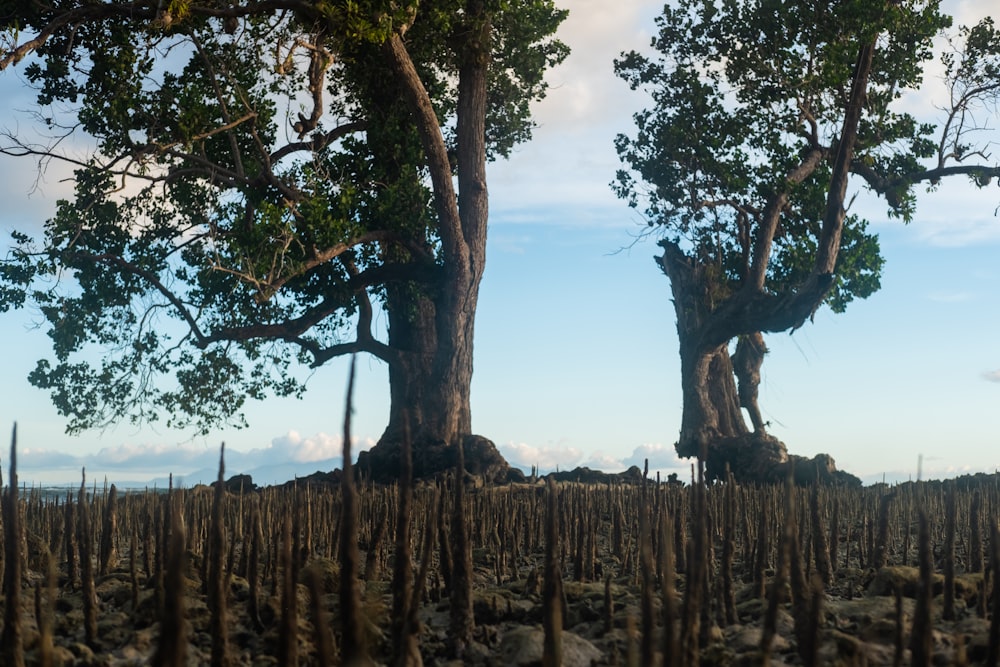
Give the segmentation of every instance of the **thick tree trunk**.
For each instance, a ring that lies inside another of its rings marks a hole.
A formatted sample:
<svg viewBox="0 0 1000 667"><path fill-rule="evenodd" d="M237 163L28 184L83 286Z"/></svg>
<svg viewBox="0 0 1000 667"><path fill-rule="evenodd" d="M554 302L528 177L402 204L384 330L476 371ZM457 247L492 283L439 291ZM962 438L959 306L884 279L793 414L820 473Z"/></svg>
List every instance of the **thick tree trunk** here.
<svg viewBox="0 0 1000 667"><path fill-rule="evenodd" d="M417 287L405 286L387 288L386 308L390 319L390 346L400 353L390 365L391 403L389 424L378 445L359 460L358 469L377 480L392 481L398 477L401 436L407 426L413 439L413 477L425 477L454 468L459 443L465 447L465 470L498 481L507 479L512 470L490 441L472 434L470 402L475 317L479 288L485 265L488 200L486 166L487 75L490 63L491 20L483 0L467 0L465 9L468 22L457 54L460 60L456 122L457 167L454 171L441 130L442 124L410 58L401 32L390 36L382 49L394 72L420 138L432 184L440 244L441 276L434 285Z"/></svg>
<svg viewBox="0 0 1000 667"><path fill-rule="evenodd" d="M397 361L389 365L390 393L390 412L388 425L377 445L359 456L358 467L360 473L377 482L391 482L397 480L402 470L402 439L408 431L412 441L413 475L417 479L436 475L454 469L457 453L456 443L462 442L465 450L465 466L467 471L494 481L507 481L511 475L517 476L489 440L471 433L470 393L473 359L471 331L468 335L458 335L449 327L441 331L441 320L447 318L441 306L417 290L404 286L388 290L389 343L400 352Z"/></svg>
<svg viewBox="0 0 1000 667"><path fill-rule="evenodd" d="M676 448L679 455L685 457L696 457L701 455L704 448L719 440L745 436L748 432L741 413L728 348L724 345L707 352L700 350L696 340L689 336L682 336L686 339L681 346L681 365L683 400L681 433Z"/></svg>
<svg viewBox="0 0 1000 667"><path fill-rule="evenodd" d="M390 409L388 425L376 446L358 457L358 471L377 482L396 482L402 471L402 441L407 435L411 438L414 479L429 477L455 469L458 443L463 444L465 471L493 482L522 481L523 474L509 466L491 441L472 432L471 405L474 319L480 273L473 274L472 285L446 273L440 282L431 285L401 284L386 286L386 310L389 322L389 344L397 353L389 365Z"/></svg>
<svg viewBox="0 0 1000 667"><path fill-rule="evenodd" d="M726 276L727 268L699 254L688 256L677 242L665 239L660 244L665 253L656 259L671 283L680 347L683 396L682 426L676 449L680 457L702 456L709 478L722 478L729 467L737 479L754 482L780 481L792 466L799 481L818 478L843 483L860 483L853 476L838 472L831 457L821 454L811 460L788 456L785 445L766 433L756 400L759 372L766 350L760 332L796 329L821 306L833 282L845 213L843 205L875 48L875 40L861 44L836 154L831 167L830 186L814 265L809 277L795 289L774 295L764 288L779 218L788 201L788 192L776 191L769 199L755 234L752 260L738 281ZM799 183L810 176L826 156L824 150L815 145L786 176L787 184ZM730 340L741 336L735 368L727 350ZM748 409L755 430L748 430L740 410L741 404ZM734 372L741 378L739 390L734 382Z"/></svg>
<svg viewBox="0 0 1000 667"><path fill-rule="evenodd" d="M662 244L666 252L657 260L671 282L680 347L683 399L681 431L675 448L679 456L704 458L708 479L725 479L727 466L738 480L751 483L782 482L792 468L797 481L804 483L817 479L830 483L850 484L859 483L853 476L838 471L832 458L824 454L809 459L788 454L785 445L767 433L757 402L757 386L760 380L760 369L767 350L761 332L733 330L730 338L719 341L718 325L712 321L715 296L710 289L712 269L683 254L676 246ZM740 407L747 408L754 430L747 427ZM729 343L739 335L735 357L730 356Z"/></svg>

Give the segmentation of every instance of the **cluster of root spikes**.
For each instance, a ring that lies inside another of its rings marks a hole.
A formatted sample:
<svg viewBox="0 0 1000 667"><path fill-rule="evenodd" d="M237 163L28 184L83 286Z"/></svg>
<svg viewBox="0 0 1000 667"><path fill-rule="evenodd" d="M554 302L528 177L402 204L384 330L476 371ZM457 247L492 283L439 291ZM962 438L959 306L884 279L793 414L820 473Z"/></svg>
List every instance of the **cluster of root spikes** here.
<svg viewBox="0 0 1000 667"><path fill-rule="evenodd" d="M585 484L553 482L482 488L462 474L415 484L409 468L391 488L356 480L350 466L350 397L345 424L345 469L340 483L232 491L224 482L224 446L216 485L121 492L105 483L54 493L18 488L15 429L2 505L3 618L0 659L3 666L92 664L211 665L526 664L671 665L766 664L976 664L997 665L1000 654L1000 614L992 613L1000 598L1000 544L994 519L1000 506L1000 490L994 477L977 483L931 482L865 488L742 486L730 480L708 485L693 470L691 483ZM542 637L533 655L518 631L526 628Z"/></svg>

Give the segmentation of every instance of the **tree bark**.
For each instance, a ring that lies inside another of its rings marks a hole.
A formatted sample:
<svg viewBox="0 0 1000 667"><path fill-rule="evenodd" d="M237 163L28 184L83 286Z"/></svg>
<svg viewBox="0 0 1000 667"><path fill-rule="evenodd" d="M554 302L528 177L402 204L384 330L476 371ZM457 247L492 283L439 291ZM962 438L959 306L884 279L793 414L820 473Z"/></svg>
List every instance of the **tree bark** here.
<svg viewBox="0 0 1000 667"><path fill-rule="evenodd" d="M718 319L715 302L719 295L713 294L712 269L687 256L675 245L663 242L664 254L656 259L671 282L680 348L683 400L681 430L675 448L680 457L698 457L704 460L708 479L725 479L727 467L738 481L753 483L782 483L787 476L789 467L793 468L796 481L803 484L818 480L827 483L855 485L861 482L854 477L836 469L834 459L823 453L811 459L788 454L786 446L768 433L757 403L757 388L766 347L760 331L744 331L735 326L728 340L718 344ZM740 337L734 357L729 352L730 338ZM747 408L754 430L747 427L740 407Z"/></svg>
<svg viewBox="0 0 1000 667"><path fill-rule="evenodd" d="M390 364L390 422L378 445L359 461L359 469L375 478L393 479L400 472L400 443L406 419L413 435L413 474L418 479L453 468L457 443L465 444L466 469L498 479L505 478L511 470L490 441L472 435L470 398L473 366L473 338L479 288L485 266L488 195L486 183L486 146L487 76L490 58L490 17L482 0L467 0L467 28L461 44L456 130L457 144L456 194L452 179L453 172L437 116L406 49L402 34L394 34L383 49L407 101L423 147L432 181L440 244L441 276L432 286L387 288L386 309L389 315L390 347L400 350L399 360Z"/></svg>
<svg viewBox="0 0 1000 667"><path fill-rule="evenodd" d="M428 294L444 292L448 286L435 284L429 287L425 285L391 285L387 287L386 296L390 346L399 352L389 365L390 405L388 425L374 448L359 455L358 468L360 473L377 482L397 481L403 470L402 443L406 433L411 434L414 479L430 477L455 468L458 441L462 443L465 451L465 470L498 483L523 477L505 461L491 440L472 434L470 401L473 360L471 320L466 333L441 326L451 310Z"/></svg>
<svg viewBox="0 0 1000 667"><path fill-rule="evenodd" d="M758 389L761 378L760 371L764 358L768 351L761 332L756 332L739 337L735 352L732 359L734 371L738 381L738 392L740 404L748 413L755 433L765 433L765 423L762 417L758 403Z"/></svg>

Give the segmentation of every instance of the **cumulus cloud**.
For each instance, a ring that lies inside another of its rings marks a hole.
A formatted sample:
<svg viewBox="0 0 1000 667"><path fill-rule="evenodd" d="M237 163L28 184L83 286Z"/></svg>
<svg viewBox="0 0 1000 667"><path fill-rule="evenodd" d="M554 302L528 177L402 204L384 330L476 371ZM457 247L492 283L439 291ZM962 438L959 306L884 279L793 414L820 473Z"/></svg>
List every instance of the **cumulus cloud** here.
<svg viewBox="0 0 1000 667"><path fill-rule="evenodd" d="M142 482L152 477L165 479L169 473L189 483L214 480L218 464L219 447L205 444L124 443L111 447L106 447L94 453L76 456L53 450L24 448L19 451L18 462L22 478L44 482L63 481L79 477L80 468L86 468L88 477L96 479L106 476L112 481ZM286 434L273 438L267 446L244 451L227 448L225 458L227 476L250 472L259 483L279 483L320 470L331 470L342 465L342 437L319 433L307 436L291 429ZM361 451L369 449L375 444L374 438L354 439L352 450L354 457Z"/></svg>
<svg viewBox="0 0 1000 667"><path fill-rule="evenodd" d="M594 451L588 459L584 461L581 465L585 467L610 473L619 472L628 468L621 459L604 453L600 451Z"/></svg>
<svg viewBox="0 0 1000 667"><path fill-rule="evenodd" d="M274 454L280 454L284 459L299 462L310 462L342 456L342 437L332 436L325 433L319 433L309 437L304 437L295 430L291 430L287 434L273 439L269 453Z"/></svg>
<svg viewBox="0 0 1000 667"><path fill-rule="evenodd" d="M555 446L535 446L524 443L510 442L504 445L499 445L498 450L511 465L526 469L537 466L540 471L558 470L567 470L577 467L583 456L582 452L576 448Z"/></svg>
<svg viewBox="0 0 1000 667"><path fill-rule="evenodd" d="M654 27L653 19L662 9L662 0L634 0L609 4L604 0L570 0L564 5L571 11L557 34L571 49L572 55L545 75L550 87L544 99L532 105L533 119L539 124L533 133L534 140L518 147L510 160L491 164L489 175L493 206L491 213L494 224L519 222L597 225L619 224L624 206L607 185L620 163L611 140L617 133L632 129L631 115L649 100L642 93L630 91L627 84L615 75L611 62L625 50L648 48Z"/></svg>
<svg viewBox="0 0 1000 667"><path fill-rule="evenodd" d="M684 469L689 464L679 459L673 446L659 443L647 443L636 447L631 455L623 460L624 465L643 467L646 460L648 459L650 470L661 469Z"/></svg>
<svg viewBox="0 0 1000 667"><path fill-rule="evenodd" d="M992 382L996 382L1000 383L1000 369L984 372L983 371L982 376L985 380Z"/></svg>
<svg viewBox="0 0 1000 667"><path fill-rule="evenodd" d="M20 469L56 469L63 470L72 469L77 470L81 465L81 458L66 453L47 449L19 447L17 452L18 458L18 465Z"/></svg>
<svg viewBox="0 0 1000 667"><path fill-rule="evenodd" d="M608 3L603 0L573 0L569 4L570 14L559 30L558 36L572 48L572 55L559 66L550 71L546 77L552 87L545 101L539 105L536 113L540 123L589 129L596 121L626 119L633 110L622 93L628 90L626 84L615 76L610 63L623 51L648 48L654 18L663 6L653 0L644 0L622 3Z"/></svg>

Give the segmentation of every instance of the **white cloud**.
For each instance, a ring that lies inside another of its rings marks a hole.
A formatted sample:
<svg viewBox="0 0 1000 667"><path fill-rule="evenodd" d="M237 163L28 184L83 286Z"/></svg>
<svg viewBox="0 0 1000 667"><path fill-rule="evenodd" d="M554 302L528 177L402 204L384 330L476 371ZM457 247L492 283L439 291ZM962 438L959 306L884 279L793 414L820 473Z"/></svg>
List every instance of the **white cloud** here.
<svg viewBox="0 0 1000 667"><path fill-rule="evenodd" d="M649 475L654 478L658 470L663 475L673 472L682 473L689 469L689 462L678 458L673 446L656 443L643 444L635 448L629 456L623 458L614 456L599 450L585 454L577 448L557 445L537 446L524 443L510 442L504 445L498 445L498 449L511 465L527 470L536 465L541 473L558 469L564 471L571 470L577 467L585 467L610 473L620 472L632 466L643 468L645 460L649 459Z"/></svg>
<svg viewBox="0 0 1000 667"><path fill-rule="evenodd" d="M289 461L300 462L313 462L342 457L342 436L332 436L322 432L306 437L291 429L287 434L272 439L271 445L263 450L251 450L248 454L252 455L257 454L263 458L279 461L285 463ZM375 440L369 437L364 439L352 438L352 459L361 451L371 449L375 444Z"/></svg>
<svg viewBox="0 0 1000 667"><path fill-rule="evenodd" d="M573 447L545 446L540 447L522 443L516 443L510 442L505 445L498 446L498 450L511 465L525 469L535 466L541 471L560 470L569 470L577 467L583 456L581 451Z"/></svg>
<svg viewBox="0 0 1000 667"><path fill-rule="evenodd" d="M101 448L96 454L80 457L90 467L113 469L153 469L176 470L218 463L219 449L187 443L181 444L133 444L125 443L117 446Z"/></svg>
<svg viewBox="0 0 1000 667"><path fill-rule="evenodd" d="M287 434L274 438L267 452L272 455L277 454L285 459L300 462L309 462L342 456L342 437L331 436L324 433L319 433L309 437L304 437L294 430L290 430Z"/></svg>
<svg viewBox="0 0 1000 667"><path fill-rule="evenodd" d="M110 481L141 482L154 477L166 478L170 473L191 483L214 479L219 460L219 450L217 446L188 443L179 444L159 443L126 443L104 448L95 453L76 456L54 450L23 448L18 451L19 477L27 480L62 483L79 477L80 469L86 467L88 479L107 477ZM255 482L258 476L271 474L265 483L279 483L320 470L330 470L341 465L343 438L322 433L305 436L291 429L286 434L273 438L268 446L244 451L227 448L225 452L226 479L236 474L254 472ZM352 454L356 457L359 452L373 447L376 441L371 437L353 440Z"/></svg>
<svg viewBox="0 0 1000 667"><path fill-rule="evenodd" d="M81 462L80 458L66 453L53 450L34 448L23 448L19 447L17 453L19 469L79 469Z"/></svg>
<svg viewBox="0 0 1000 667"><path fill-rule="evenodd" d="M550 86L546 98L531 107L537 125L532 142L517 147L510 160L489 165L492 219L507 224L523 221L546 224L618 226L629 213L628 207L615 196L609 185L620 163L613 145L615 134L633 130L632 114L648 103L646 94L630 91L626 83L614 74L612 61L624 51L648 49L654 27L654 19L662 10L662 3L649 0L621 0L612 4L601 0L568 0L561 4L570 11L557 36L572 49L565 62L545 74Z"/></svg>
<svg viewBox="0 0 1000 667"><path fill-rule="evenodd" d="M918 210L917 218L920 241L931 246L945 248L959 248L1000 242L1000 225L991 212L999 205L997 200L966 205L967 216L960 219L943 220L939 218L923 218Z"/></svg>
<svg viewBox="0 0 1000 667"><path fill-rule="evenodd" d="M988 381L1000 383L1000 369L991 371L983 372L982 377Z"/></svg>
<svg viewBox="0 0 1000 667"><path fill-rule="evenodd" d="M560 28L557 36L571 48L571 55L559 66L548 72L546 78L551 87L548 98L538 108L535 118L542 125L553 124L573 132L588 130L597 122L629 120L634 108L629 105L627 85L613 74L613 60L624 51L646 49L650 44L655 17L662 11L662 3L648 0L627 0L611 3L601 0L569 0L563 5L569 9L569 15Z"/></svg>
<svg viewBox="0 0 1000 667"><path fill-rule="evenodd" d="M683 469L688 467L690 463L679 459L673 446L659 443L648 443L636 447L631 455L622 461L627 466L637 466L642 468L648 459L650 471L657 469Z"/></svg>
<svg viewBox="0 0 1000 667"><path fill-rule="evenodd" d="M625 465L621 459L605 454L600 451L594 451L588 459L584 461L581 466L610 473L619 472L625 470L628 466Z"/></svg>

